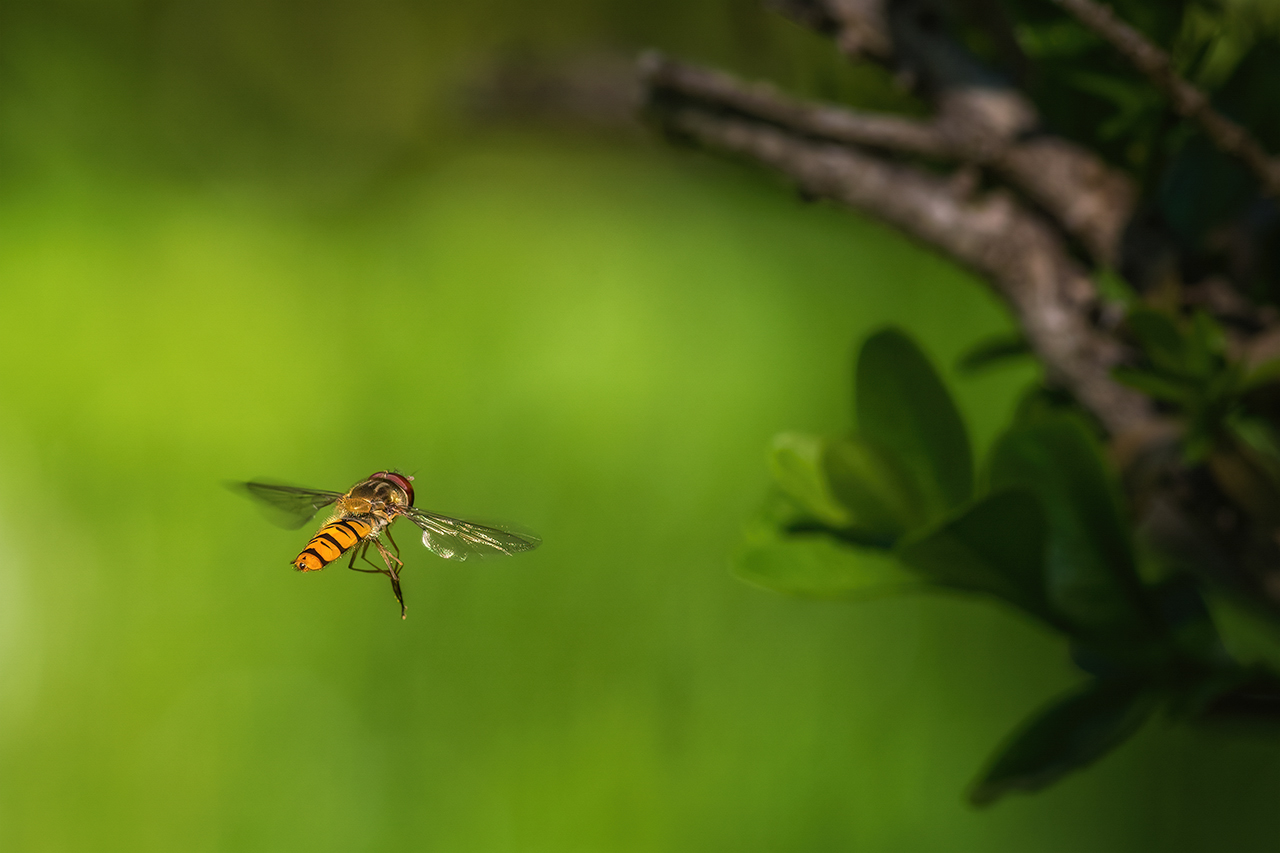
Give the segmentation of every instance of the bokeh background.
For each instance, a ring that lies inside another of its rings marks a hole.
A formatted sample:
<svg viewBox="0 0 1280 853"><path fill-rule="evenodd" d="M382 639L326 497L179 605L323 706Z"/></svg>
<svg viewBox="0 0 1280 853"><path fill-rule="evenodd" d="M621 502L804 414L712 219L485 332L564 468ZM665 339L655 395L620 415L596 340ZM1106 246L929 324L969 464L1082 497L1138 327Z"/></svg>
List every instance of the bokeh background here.
<svg viewBox="0 0 1280 853"><path fill-rule="evenodd" d="M621 119L608 98L544 111L526 68L600 68L599 81L645 46L723 65L829 99L874 98L873 71L845 69L823 41L745 2L289 2L285 0L8 0L0 9L0 840L3 851L1119 851L1272 849L1280 751L1268 740L1216 737L1156 723L1100 765L1044 793L973 811L962 792L1015 723L1077 678L1059 641L995 606L957 597L888 598L852 604L789 599L747 586L729 573L733 554L768 485L764 451L776 431L846 429L852 352L862 335L888 322L910 330L947 374L980 447L988 445L1035 374L1030 365L964 378L951 368L960 352L1012 324L980 282L863 217L803 202L768 175L674 148ZM336 490L386 466L416 474L419 506L522 523L545 538L540 551L503 562L451 565L409 545L405 622L384 580L339 569L300 577L288 565L310 533L275 529L223 482L264 476Z"/></svg>

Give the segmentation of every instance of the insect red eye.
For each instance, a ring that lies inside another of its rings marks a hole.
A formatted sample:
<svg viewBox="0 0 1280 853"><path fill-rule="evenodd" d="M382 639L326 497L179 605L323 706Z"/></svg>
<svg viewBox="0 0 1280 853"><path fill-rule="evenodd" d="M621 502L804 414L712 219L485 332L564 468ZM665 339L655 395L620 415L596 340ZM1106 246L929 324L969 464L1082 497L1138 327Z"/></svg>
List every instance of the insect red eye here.
<svg viewBox="0 0 1280 853"><path fill-rule="evenodd" d="M415 497L413 488L411 484L412 477L408 475L387 471L373 473L369 479L384 479L396 485L404 491L409 505L413 505Z"/></svg>

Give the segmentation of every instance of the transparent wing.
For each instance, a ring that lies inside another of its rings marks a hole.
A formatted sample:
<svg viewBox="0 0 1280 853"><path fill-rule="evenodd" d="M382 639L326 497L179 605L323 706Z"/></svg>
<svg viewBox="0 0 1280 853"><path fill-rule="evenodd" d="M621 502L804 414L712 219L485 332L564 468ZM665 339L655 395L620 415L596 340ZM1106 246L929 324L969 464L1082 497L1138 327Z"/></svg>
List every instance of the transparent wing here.
<svg viewBox="0 0 1280 853"><path fill-rule="evenodd" d="M463 560L514 554L534 549L541 544L541 539L534 534L457 519L408 506L401 513L423 531L423 544L436 555L446 559Z"/></svg>
<svg viewBox="0 0 1280 853"><path fill-rule="evenodd" d="M264 510L269 520L278 525L290 529L301 528L321 509L332 504L345 493L260 482L233 483L233 488L254 498Z"/></svg>

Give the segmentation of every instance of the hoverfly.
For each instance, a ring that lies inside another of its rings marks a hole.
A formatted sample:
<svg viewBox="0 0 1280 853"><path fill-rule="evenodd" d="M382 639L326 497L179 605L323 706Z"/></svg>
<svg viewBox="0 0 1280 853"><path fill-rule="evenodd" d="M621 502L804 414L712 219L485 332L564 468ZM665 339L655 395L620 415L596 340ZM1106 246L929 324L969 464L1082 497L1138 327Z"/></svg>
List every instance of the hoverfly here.
<svg viewBox="0 0 1280 853"><path fill-rule="evenodd" d="M542 542L537 536L458 519L416 508L411 476L392 471L378 471L343 493L250 481L239 485L251 495L273 509L275 521L293 530L307 523L320 509L332 505L334 511L291 564L299 571L319 571L350 550L349 569L388 576L403 619L407 615L400 584L400 573L404 565L390 529L398 518L407 518L422 531L423 545L439 557L455 560L513 554L534 549ZM380 567L366 556L372 546L384 564ZM374 568L356 567L358 557ZM384 535L391 548L381 542Z"/></svg>

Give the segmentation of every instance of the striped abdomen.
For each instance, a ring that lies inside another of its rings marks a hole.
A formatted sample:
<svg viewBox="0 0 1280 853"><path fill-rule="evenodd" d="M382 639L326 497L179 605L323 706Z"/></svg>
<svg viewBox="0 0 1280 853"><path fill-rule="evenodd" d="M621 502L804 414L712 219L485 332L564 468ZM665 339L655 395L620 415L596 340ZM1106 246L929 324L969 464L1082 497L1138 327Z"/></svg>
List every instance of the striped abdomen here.
<svg viewBox="0 0 1280 853"><path fill-rule="evenodd" d="M293 562L294 567L300 571L313 571L321 569L339 557L347 550L373 533L373 526L368 522L355 517L346 517L329 522L322 527Z"/></svg>

